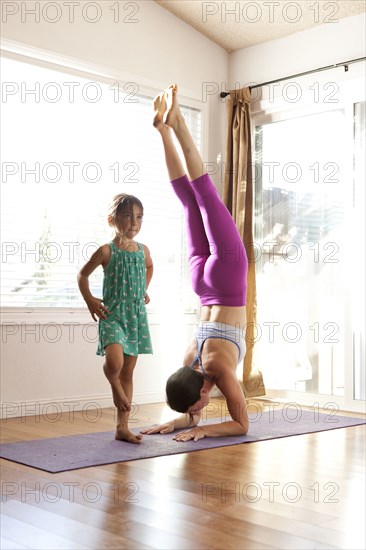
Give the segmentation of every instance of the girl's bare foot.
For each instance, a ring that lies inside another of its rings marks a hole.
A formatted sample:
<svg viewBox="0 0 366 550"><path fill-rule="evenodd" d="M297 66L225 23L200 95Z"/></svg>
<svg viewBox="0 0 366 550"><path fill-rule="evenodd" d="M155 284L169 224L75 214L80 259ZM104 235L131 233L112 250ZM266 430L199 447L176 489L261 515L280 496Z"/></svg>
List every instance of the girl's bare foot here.
<svg viewBox="0 0 366 550"><path fill-rule="evenodd" d="M142 439L142 435L138 434L137 435L132 432L127 428L121 428L117 427L115 438L116 440L127 441L127 442L137 444L141 443Z"/></svg>
<svg viewBox="0 0 366 550"><path fill-rule="evenodd" d="M155 97L154 102L154 108L155 114L153 124L160 132L167 126L175 129L183 118L183 116L180 111L177 96L178 89L176 84L174 84Z"/></svg>
<svg viewBox="0 0 366 550"><path fill-rule="evenodd" d="M122 389L123 388L120 388L115 385L111 385L113 398L114 405L116 406L118 410L123 411L129 411L131 410L131 406L127 398Z"/></svg>

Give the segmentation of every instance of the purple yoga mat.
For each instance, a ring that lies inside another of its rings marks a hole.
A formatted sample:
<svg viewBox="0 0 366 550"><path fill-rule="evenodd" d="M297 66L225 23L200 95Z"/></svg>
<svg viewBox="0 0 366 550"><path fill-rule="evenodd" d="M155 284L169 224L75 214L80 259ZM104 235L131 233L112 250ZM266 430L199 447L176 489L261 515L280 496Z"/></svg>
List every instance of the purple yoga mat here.
<svg viewBox="0 0 366 550"><path fill-rule="evenodd" d="M215 438L205 438L198 441L178 442L172 439L172 433L166 434L144 435L142 443L137 445L115 440L113 431L103 432L11 443L0 445L0 457L25 465L53 473L114 463L202 450L310 433L365 424L366 420L361 418L338 416L338 414L321 414L314 411L304 411L300 409L285 409L275 411L250 414L250 428L247 435ZM222 419L211 419L206 423L215 423ZM133 432L138 433L141 428L134 428Z"/></svg>

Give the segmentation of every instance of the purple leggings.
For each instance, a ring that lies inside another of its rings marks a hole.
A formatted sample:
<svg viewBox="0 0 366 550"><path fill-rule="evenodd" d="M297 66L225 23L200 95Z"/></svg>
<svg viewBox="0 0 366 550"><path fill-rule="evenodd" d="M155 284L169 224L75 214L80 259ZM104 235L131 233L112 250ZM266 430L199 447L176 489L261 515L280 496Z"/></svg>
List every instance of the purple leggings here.
<svg viewBox="0 0 366 550"><path fill-rule="evenodd" d="M203 306L218 304L226 306L242 306L246 304L246 295L248 262L246 252L241 238L233 219L228 210L221 200L215 187L207 173L190 182L186 175L170 182L184 209L187 228L189 263L193 289L198 296Z"/></svg>

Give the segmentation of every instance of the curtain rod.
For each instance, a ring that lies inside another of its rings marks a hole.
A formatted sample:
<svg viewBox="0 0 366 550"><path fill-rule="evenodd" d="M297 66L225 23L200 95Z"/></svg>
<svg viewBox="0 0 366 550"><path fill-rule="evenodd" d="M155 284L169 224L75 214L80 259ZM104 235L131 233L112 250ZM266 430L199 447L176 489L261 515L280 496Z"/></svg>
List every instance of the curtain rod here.
<svg viewBox="0 0 366 550"><path fill-rule="evenodd" d="M337 68L343 66L346 73L348 70L348 65L358 62L366 60L366 57L362 57L360 58L354 59L336 64L318 68L318 69L311 70L293 75L265 82L251 86L248 86L250 90L261 87L267 85L272 84L293 78L302 76L326 70ZM220 95L221 98L224 98L230 94L230 92L221 92Z"/></svg>

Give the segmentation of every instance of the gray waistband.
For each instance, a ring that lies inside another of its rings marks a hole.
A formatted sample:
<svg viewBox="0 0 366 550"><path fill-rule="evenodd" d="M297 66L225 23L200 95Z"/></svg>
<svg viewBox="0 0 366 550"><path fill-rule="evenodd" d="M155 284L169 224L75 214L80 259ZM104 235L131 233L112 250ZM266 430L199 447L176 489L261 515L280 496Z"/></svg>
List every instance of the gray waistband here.
<svg viewBox="0 0 366 550"><path fill-rule="evenodd" d="M204 341L209 338L219 338L230 341L236 344L239 352L238 363L243 359L246 351L245 335L243 330L239 324L235 326L219 322L212 322L204 321L199 324L196 331L196 335L199 349Z"/></svg>

